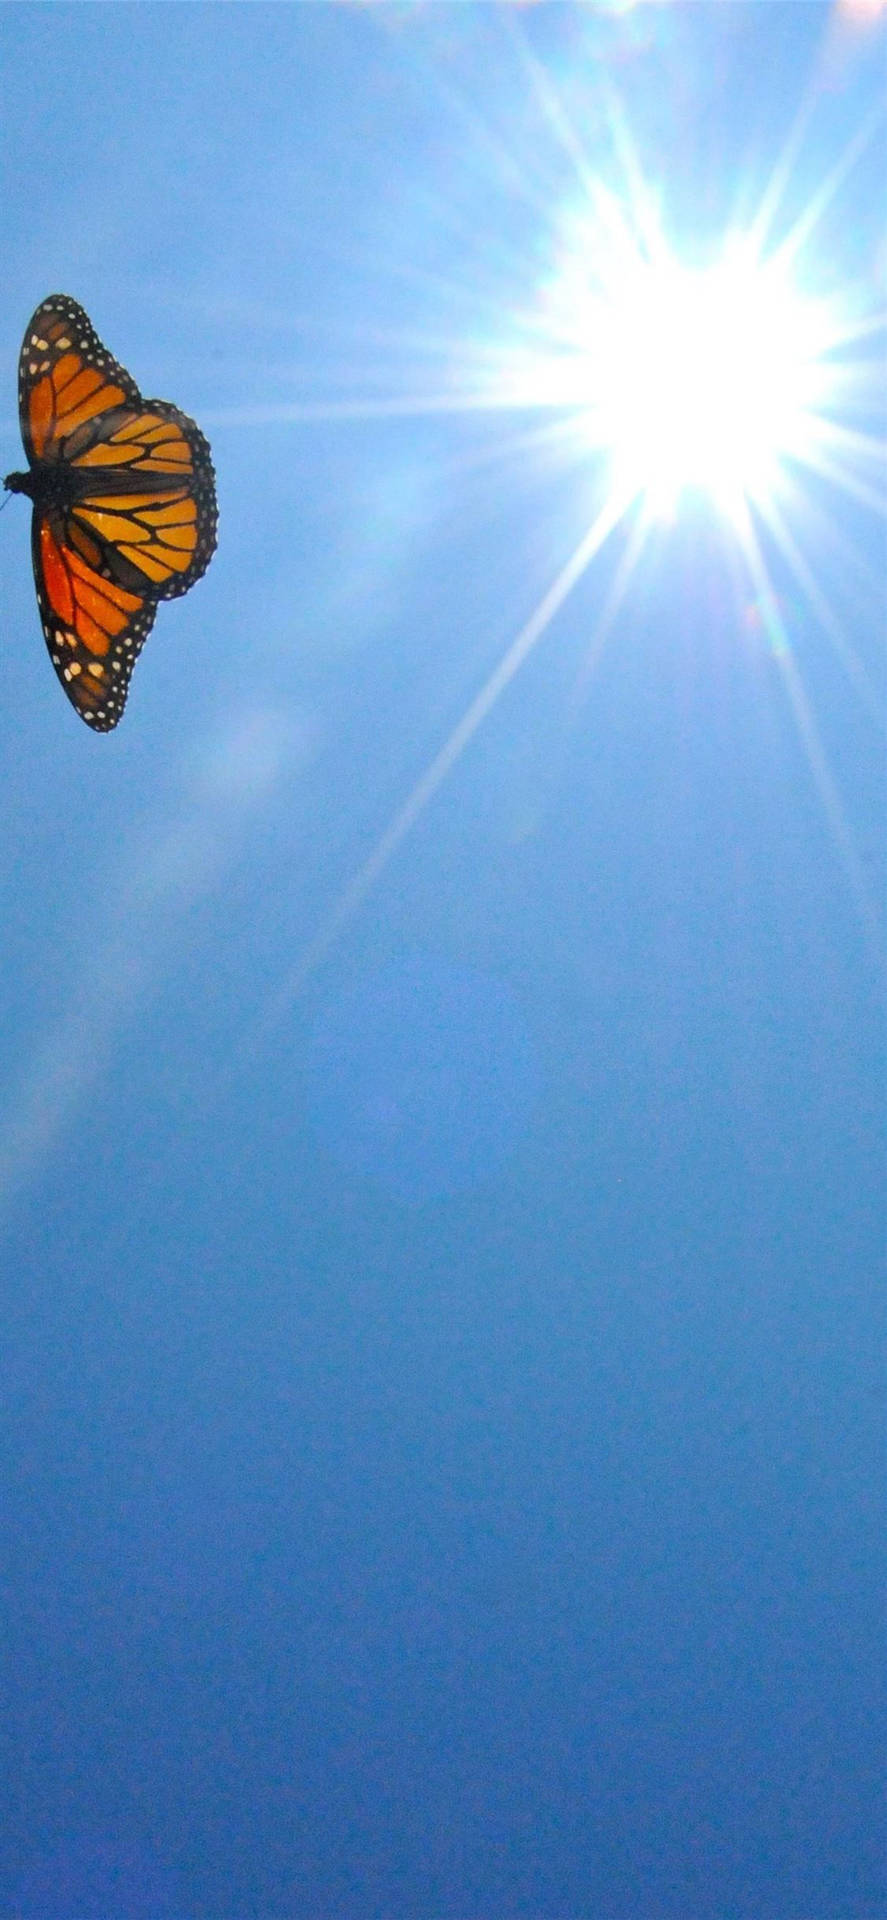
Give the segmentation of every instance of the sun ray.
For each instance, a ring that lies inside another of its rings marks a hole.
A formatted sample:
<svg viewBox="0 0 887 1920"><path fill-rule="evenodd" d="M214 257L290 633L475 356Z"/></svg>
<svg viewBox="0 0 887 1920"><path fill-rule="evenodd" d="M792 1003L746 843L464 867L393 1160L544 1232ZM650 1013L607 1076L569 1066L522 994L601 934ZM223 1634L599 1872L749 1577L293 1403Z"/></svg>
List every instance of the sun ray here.
<svg viewBox="0 0 887 1920"><path fill-rule="evenodd" d="M261 1026L270 1028L284 1015L303 985L363 903L479 729L540 640L601 547L625 515L629 500L608 499L594 522L506 650L445 741L377 841L369 856L346 886L324 924L268 1008Z"/></svg>
<svg viewBox="0 0 887 1920"><path fill-rule="evenodd" d="M799 672L789 649L777 657L798 731L846 879L863 928L872 946L883 960L882 931L878 909L873 899L834 776L831 770Z"/></svg>
<svg viewBox="0 0 887 1920"><path fill-rule="evenodd" d="M445 391L388 398L308 401L268 404L222 409L206 415L207 423L219 427L252 427L280 424L297 424L314 421L328 423L385 419L413 418L515 411L514 396L482 392L460 393ZM529 410L532 406L542 407L545 402L528 400L522 403Z"/></svg>
<svg viewBox="0 0 887 1920"><path fill-rule="evenodd" d="M830 170L810 197L782 245L782 249L791 261L797 258L853 168L871 142L883 121L883 109L879 106L868 114Z"/></svg>
<svg viewBox="0 0 887 1920"><path fill-rule="evenodd" d="M883 706L857 653L851 644L816 580L812 568L802 553L792 533L786 516L776 502L769 502L765 520L769 531L822 630L831 642L835 653L869 716L881 733L887 733L887 720Z"/></svg>
<svg viewBox="0 0 887 1920"><path fill-rule="evenodd" d="M816 104L816 88L811 83L806 89L778 159L772 169L749 229L750 235L757 252L763 252L774 227L793 175Z"/></svg>
<svg viewBox="0 0 887 1920"><path fill-rule="evenodd" d="M795 660L782 616L748 508L735 523L739 544L761 608L764 625L774 641L774 655L781 673L791 711L832 839L863 928L873 945L880 947L882 930L863 867Z"/></svg>
<svg viewBox="0 0 887 1920"><path fill-rule="evenodd" d="M877 922L862 866L783 620L759 535L766 532L869 714L880 710L869 676L810 556L817 537L842 552L842 514L822 508L821 493L834 488L843 507L882 514L881 443L866 427L877 391L884 315L850 310L861 289L836 290L834 271L818 275L814 243L830 225L844 185L871 146L881 115L868 115L797 208L798 166L820 91L812 80L768 180L745 222L728 227L700 263L699 235L688 234L683 252L666 226L660 180L646 169L624 105L607 81L597 88L614 163L608 175L586 152L556 85L511 21L538 114L574 172L573 195L558 207L541 203L529 170L520 197L541 223L523 296L516 297L510 256L497 288L497 268L461 290L453 279L417 266L413 282L473 316L470 330L374 332L374 343L390 348L402 389L226 412L225 424L529 416L483 446L470 446L454 459L456 471L561 462L592 476L598 503L593 524L341 893L267 1012L263 1025L274 1024L359 909L614 527L624 522L627 538L572 695L575 713L639 567L654 523L674 521L687 494L708 501L736 558L737 621L745 591L752 592L770 634L793 720L861 919L870 931ZM511 178L515 161L487 129L495 179Z"/></svg>
<svg viewBox="0 0 887 1920"><path fill-rule="evenodd" d="M596 623L594 634L578 671L572 691L571 710L573 721L577 719L586 699L589 686L600 661L603 651L639 566L650 535L650 524L637 516L629 522L627 543L621 556Z"/></svg>
<svg viewBox="0 0 887 1920"><path fill-rule="evenodd" d="M878 516L884 516L887 506L883 483L879 488L865 480L854 470L853 458L873 458L873 444L869 438L833 423L823 423L811 438L805 454L805 464L808 469ZM835 454L849 455L849 459L829 457L829 449Z"/></svg>
<svg viewBox="0 0 887 1920"><path fill-rule="evenodd" d="M544 119L562 149L573 164L579 184L589 193L594 188L594 171L590 160L583 150L578 136L569 118L551 75L534 54L529 45L525 29L513 11L505 15L505 23Z"/></svg>

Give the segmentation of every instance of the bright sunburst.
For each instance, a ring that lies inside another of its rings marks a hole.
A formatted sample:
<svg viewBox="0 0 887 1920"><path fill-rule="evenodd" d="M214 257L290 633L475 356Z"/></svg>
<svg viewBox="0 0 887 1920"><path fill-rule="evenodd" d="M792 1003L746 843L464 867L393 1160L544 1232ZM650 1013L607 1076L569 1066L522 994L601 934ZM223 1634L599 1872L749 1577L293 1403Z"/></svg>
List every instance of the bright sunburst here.
<svg viewBox="0 0 887 1920"><path fill-rule="evenodd" d="M777 490L782 462L808 456L817 433L817 411L829 395L827 371L822 357L829 340L823 310L794 291L787 273L778 263L760 265L748 245L737 243L714 267L688 270L671 258L651 264L639 261L593 305L587 321L590 439L609 454L617 493L642 496L652 510L672 510L684 488L705 488L732 517L741 499L763 502Z"/></svg>
<svg viewBox="0 0 887 1920"><path fill-rule="evenodd" d="M836 376L828 355L840 339L836 316L824 299L808 295L796 284L794 250L789 244L765 257L756 232L730 235L710 264L688 266L668 245L642 191L635 206L617 202L599 186L595 211L565 232L560 265L544 287L533 323L534 340L506 353L501 370L503 386L516 403L569 409L569 440L608 462L610 495L624 509L637 502L647 517L674 512L685 490L705 491L736 526L750 504L766 513L782 492L788 464L812 465L828 432L828 414L835 401Z"/></svg>
<svg viewBox="0 0 887 1920"><path fill-rule="evenodd" d="M584 158L546 76L533 70L542 107L577 163L578 189L571 206L553 209L537 248L525 303L504 295L494 328L445 343L445 371L434 391L328 410L331 416L477 412L514 416L519 424L503 443L506 457L562 459L589 476L582 494L593 502L589 523L334 907L275 1004L274 1019L367 895L478 730L620 524L632 529L600 608L589 650L589 674L643 558L652 521L674 518L688 494L709 499L737 556L737 632L751 621L766 635L835 845L862 920L870 930L879 922L793 649L777 576L789 580L870 710L876 705L863 660L828 599L816 555L820 537L839 545L833 521L818 503L816 481L873 513L884 513L883 444L871 427L883 381L883 316L869 295L861 310L830 291L813 243L828 210L880 124L876 116L862 124L789 221L785 218L803 119L747 223L730 227L705 252L697 234L685 252L665 234L659 190L645 179L626 121L614 110L612 130L623 176L618 193Z"/></svg>

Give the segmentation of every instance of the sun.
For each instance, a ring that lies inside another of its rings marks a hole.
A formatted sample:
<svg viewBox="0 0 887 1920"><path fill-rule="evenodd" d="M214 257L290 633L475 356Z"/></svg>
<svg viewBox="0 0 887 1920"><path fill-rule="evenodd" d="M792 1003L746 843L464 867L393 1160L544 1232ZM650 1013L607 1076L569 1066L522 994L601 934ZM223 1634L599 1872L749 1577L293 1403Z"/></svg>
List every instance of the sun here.
<svg viewBox="0 0 887 1920"><path fill-rule="evenodd" d="M884 312L867 293L863 307L812 245L829 208L881 123L875 114L861 124L827 173L817 179L790 221L783 216L800 130L766 185L745 223L668 232L662 210L662 185L645 178L627 121L614 105L612 130L620 163L618 188L590 168L568 128L567 149L578 160L579 190L543 215L536 243L523 249L475 330L431 339L429 360L442 351L440 378L428 389L319 410L327 418L489 414L507 422L494 458L579 477L569 542L515 633L342 892L267 1011L273 1025L356 913L584 577L618 532L615 563L598 597L578 694L587 688L647 554L661 557L665 542L649 538L656 521L674 521L691 500L709 502L731 563L738 635L760 629L777 671L862 925L880 940L880 920L795 653L786 584L811 626L818 626L870 711L880 710L865 664L830 600L817 563L820 537L841 549L833 505L844 501L883 517L883 445L869 422L882 394ZM539 83L559 136L566 122L549 88ZM832 499L830 513L820 503L824 484Z"/></svg>
<svg viewBox="0 0 887 1920"><path fill-rule="evenodd" d="M637 505L645 518L672 517L688 491L706 494L729 521L739 525L750 505L766 513L780 497L791 463L812 464L827 433L837 383L829 354L839 337L836 319L824 298L808 294L796 283L794 251L788 245L764 257L756 231L729 233L706 263L685 264L648 211L645 219L601 190L595 210L566 235L557 269L543 286L521 343L508 353L502 371L513 400L526 405L565 410L565 436L573 446L606 462L608 495L625 509Z"/></svg>
<svg viewBox="0 0 887 1920"><path fill-rule="evenodd" d="M737 241L711 267L687 268L674 258L638 262L592 303L584 321L589 336L580 385L589 389L579 430L610 459L611 485L619 494L640 497L648 512L671 514L687 489L704 490L731 519L745 501L764 503L778 493L785 462L808 457L817 435L820 412L828 397L827 327L821 307L796 292L782 263L759 264L747 244Z"/></svg>

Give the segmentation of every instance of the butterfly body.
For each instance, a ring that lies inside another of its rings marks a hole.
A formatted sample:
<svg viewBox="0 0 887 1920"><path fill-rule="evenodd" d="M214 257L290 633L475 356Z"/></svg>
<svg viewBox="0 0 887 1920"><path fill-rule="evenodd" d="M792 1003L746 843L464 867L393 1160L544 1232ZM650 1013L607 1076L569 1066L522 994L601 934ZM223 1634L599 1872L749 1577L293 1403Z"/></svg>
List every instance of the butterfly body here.
<svg viewBox="0 0 887 1920"><path fill-rule="evenodd" d="M76 496L75 484L71 470L56 463L38 461L26 472L14 472L5 477L3 485L9 491L25 494L43 510L54 506L63 508L71 504Z"/></svg>
<svg viewBox="0 0 887 1920"><path fill-rule="evenodd" d="M74 708L95 731L110 731L121 717L134 662L153 623L159 600L181 596L205 572L216 543L216 506L213 468L208 443L193 421L167 401L144 400L131 377L104 348L82 308L67 296L54 294L37 309L25 334L19 367L19 408L28 472L8 474L4 485L32 499L32 558L40 613L52 664Z"/></svg>

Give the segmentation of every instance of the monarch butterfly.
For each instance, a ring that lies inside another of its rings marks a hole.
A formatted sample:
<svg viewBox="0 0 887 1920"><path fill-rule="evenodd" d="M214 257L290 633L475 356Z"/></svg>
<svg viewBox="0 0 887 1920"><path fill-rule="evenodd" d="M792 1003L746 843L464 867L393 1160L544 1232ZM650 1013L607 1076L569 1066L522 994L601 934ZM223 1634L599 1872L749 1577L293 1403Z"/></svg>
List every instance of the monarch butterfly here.
<svg viewBox="0 0 887 1920"><path fill-rule="evenodd" d="M4 487L32 499L32 559L39 610L52 665L79 717L97 732L111 731L122 716L134 663L151 628L160 600L182 596L205 571L215 549L217 516L213 468L208 443L194 422L169 402L143 399L134 381L103 346L82 307L68 296L55 294L42 301L26 329L19 362L19 413L29 471L7 475Z"/></svg>

